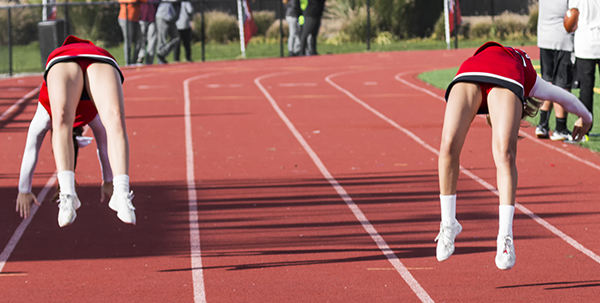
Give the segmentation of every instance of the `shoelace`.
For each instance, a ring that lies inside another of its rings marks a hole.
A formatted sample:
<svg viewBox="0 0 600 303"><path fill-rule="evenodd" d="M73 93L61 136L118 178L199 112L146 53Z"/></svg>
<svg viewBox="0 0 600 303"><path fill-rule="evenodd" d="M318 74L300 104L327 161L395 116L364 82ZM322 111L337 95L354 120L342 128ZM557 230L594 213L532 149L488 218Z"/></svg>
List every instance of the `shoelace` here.
<svg viewBox="0 0 600 303"><path fill-rule="evenodd" d="M68 203L68 199L69 195L64 194L60 194L62 195L59 195L59 199L57 200L59 209L63 210L67 210L74 209L71 203Z"/></svg>
<svg viewBox="0 0 600 303"><path fill-rule="evenodd" d="M512 244L513 239L509 236L507 236L503 238L504 246L503 254L509 254L510 256L510 244Z"/></svg>
<svg viewBox="0 0 600 303"><path fill-rule="evenodd" d="M444 245L449 245L447 244L452 241L450 241L450 236L448 236L452 231L450 227L443 227L440 231L436 238L435 238L434 242L436 242L443 237Z"/></svg>
<svg viewBox="0 0 600 303"><path fill-rule="evenodd" d="M135 210L135 208L132 204L132 200L134 197L133 191L131 191L127 194L126 205L130 210Z"/></svg>

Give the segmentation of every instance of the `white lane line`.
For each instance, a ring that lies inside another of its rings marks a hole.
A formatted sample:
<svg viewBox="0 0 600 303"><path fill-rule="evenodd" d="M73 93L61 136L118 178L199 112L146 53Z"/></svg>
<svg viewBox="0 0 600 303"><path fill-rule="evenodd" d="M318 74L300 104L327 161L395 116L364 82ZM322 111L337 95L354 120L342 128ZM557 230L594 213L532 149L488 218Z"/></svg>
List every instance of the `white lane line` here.
<svg viewBox="0 0 600 303"><path fill-rule="evenodd" d="M574 239L563 232L545 220L540 217L518 202L515 202L515 207L539 224L573 247L589 257L596 262L600 264L600 256L582 245ZM582 163L600 171L600 166L597 165L591 162L578 157L575 155L566 151L543 142L521 131L520 134L546 147L563 154L572 159ZM400 73L395 76L395 79L411 87L440 99L445 102L445 99L426 89L419 87L400 78L404 73ZM497 190L491 185L480 178L477 177L476 181L493 192L497 196L499 195ZM467 175L472 178L476 175L469 172ZM467 170L460 167L463 173L468 172Z"/></svg>
<svg viewBox="0 0 600 303"><path fill-rule="evenodd" d="M4 249L0 255L0 272L2 272L3 268L14 249L18 243L24 232L33 219L35 215L39 208L39 206L34 203L31 208L30 215L27 219L23 219L15 231ZM38 202L42 204L47 195L49 191L53 186L56 181L56 171L49 179L46 184L37 197Z"/></svg>
<svg viewBox="0 0 600 303"><path fill-rule="evenodd" d="M331 174L318 156L302 136L278 105L271 95L262 85L260 81L264 79L286 73L273 73L256 78L254 82L268 100L273 108L285 124L313 161L322 174L348 206L363 227L397 271L420 299L423 302L434 302L431 298L414 277L409 272L375 228L345 190Z"/></svg>
<svg viewBox="0 0 600 303"><path fill-rule="evenodd" d="M28 93L22 98L8 108L0 117L0 122L5 121L8 117L10 115L16 111L20 105L36 95L40 90L41 86L39 86L34 89Z"/></svg>
<svg viewBox="0 0 600 303"><path fill-rule="evenodd" d="M201 247L199 227L199 218L197 206L197 194L195 181L194 164L194 155L192 129L191 116L191 108L189 84L193 81L219 74L215 73L213 74L206 74L186 79L183 83L184 89L184 115L185 127L186 149L186 167L187 177L188 199L190 239L190 243L191 263L194 293L194 302L199 303L205 303L206 299L201 254Z"/></svg>
<svg viewBox="0 0 600 303"><path fill-rule="evenodd" d="M279 83L278 85L281 87L316 87L317 85L317 83Z"/></svg>
<svg viewBox="0 0 600 303"><path fill-rule="evenodd" d="M524 206L517 202L516 201L515 207L548 230L573 247L588 256L597 263L600 263L600 256L591 251L563 232L535 214ZM346 73L338 73L327 77L326 81L339 90L343 92L352 99L376 115L408 135L425 148L431 151L435 154L439 156L439 151L433 148L411 132L401 127L393 121L358 98L348 91L331 81L332 78ZM461 166L460 167L460 171L474 180L478 183L498 196L499 194L496 188L478 176ZM396 79L405 84L437 98L445 100L432 92L409 83L398 77L404 73L396 75Z"/></svg>
<svg viewBox="0 0 600 303"><path fill-rule="evenodd" d="M30 211L30 215L27 219L23 219L13 234L9 241L0 255L0 272L2 272L3 268L23 234L37 212L40 206L34 203L31 207ZM49 179L44 187L36 197L41 206L49 191L53 186L57 179L56 170ZM27 94L13 105L0 117L1 122L4 118L4 117L10 114L21 104L32 97L39 92L41 86L39 86ZM138 76L136 77L130 77L129 80L143 77L145 76ZM90 130L86 129L85 134Z"/></svg>
<svg viewBox="0 0 600 303"><path fill-rule="evenodd" d="M590 167L600 171L600 166L587 160L581 158L565 150L544 142L520 130L520 135L529 139L536 142L536 143L560 153L572 159L582 163ZM401 76L412 72L403 72L395 76L395 79L400 82L415 89L427 94L441 101L445 102L444 97L440 96L435 93L431 91L413 84L401 78ZM485 118L479 114L478 117Z"/></svg>

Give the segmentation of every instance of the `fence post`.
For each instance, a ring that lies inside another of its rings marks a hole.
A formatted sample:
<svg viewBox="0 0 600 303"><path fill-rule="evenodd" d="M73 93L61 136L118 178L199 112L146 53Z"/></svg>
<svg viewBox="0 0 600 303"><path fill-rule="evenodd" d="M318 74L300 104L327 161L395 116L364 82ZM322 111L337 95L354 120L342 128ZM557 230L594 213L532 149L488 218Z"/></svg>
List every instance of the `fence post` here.
<svg viewBox="0 0 600 303"><path fill-rule="evenodd" d="M125 61L126 65L130 65L131 63L131 59L130 52L131 52L130 48L131 44L129 40L130 36L129 20L128 9L128 5L129 4L125 3L125 14L126 12L125 21L125 37L124 41L125 51Z"/></svg>
<svg viewBox="0 0 600 303"><path fill-rule="evenodd" d="M458 49L458 26L457 19L458 17L457 12L458 8L457 5L457 1L453 1L454 11L454 16L453 20L454 26L455 47L455 49Z"/></svg>
<svg viewBox="0 0 600 303"><path fill-rule="evenodd" d="M203 63L205 60L205 15L204 13L205 9L205 5L204 0L201 0L201 59Z"/></svg>
<svg viewBox="0 0 600 303"><path fill-rule="evenodd" d="M367 50L370 50L370 38L371 34L370 29L370 0L368 0L366 1L367 11L367 30L366 34L367 42Z"/></svg>
<svg viewBox="0 0 600 303"><path fill-rule="evenodd" d="M9 69L9 76L13 76L12 61L12 42L11 35L12 37L11 30L11 9L12 8L8 7L7 15L8 29L7 27L8 35L8 41Z"/></svg>
<svg viewBox="0 0 600 303"><path fill-rule="evenodd" d="M69 25L68 10L68 4L67 6L68 0L65 0L64 9L64 18L65 20L64 25L64 29L65 37L70 35Z"/></svg>
<svg viewBox="0 0 600 303"><path fill-rule="evenodd" d="M283 12L283 5L282 0L278 0L279 2L279 7L278 5L279 11L279 18L280 36L280 57L284 57L283 38L283 30L282 21L284 13Z"/></svg>

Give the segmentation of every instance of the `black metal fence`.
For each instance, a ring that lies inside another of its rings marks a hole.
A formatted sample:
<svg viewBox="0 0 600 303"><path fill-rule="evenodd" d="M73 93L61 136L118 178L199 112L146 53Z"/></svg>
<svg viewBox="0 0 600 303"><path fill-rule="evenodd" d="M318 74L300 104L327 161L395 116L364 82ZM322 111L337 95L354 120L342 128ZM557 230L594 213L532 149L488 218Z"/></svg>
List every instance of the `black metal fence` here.
<svg viewBox="0 0 600 303"><path fill-rule="evenodd" d="M130 41L125 41L117 20L121 3L114 1L109 2L77 2L57 3L51 4L56 7L56 20L42 22L43 4L0 6L0 74L11 76L18 73L38 72L42 71L45 64L45 59L51 50L59 46L67 35L73 34L90 40L102 47L114 47ZM202 44L201 53L201 60L205 61L205 51L206 37L204 23L204 12L219 10L237 17L237 0L189 0L194 7L195 13L201 16L202 24L199 39ZM266 10L273 11L282 28L285 11L281 0L258 0L251 3L250 7L253 11ZM283 30L279 30L279 56L284 56ZM22 58L40 58L33 62ZM113 53L118 60L122 54Z"/></svg>
<svg viewBox="0 0 600 303"><path fill-rule="evenodd" d="M102 47L112 49L111 53L124 65L124 50L116 51L114 47L121 47L124 43L123 34L117 20L121 3L114 1L107 2L76 2L56 3L56 21L42 22L43 4L0 6L0 76L42 71L45 63L45 56L53 49L61 44L66 35L72 34L92 41ZM367 26L363 27L366 32L366 49L370 50L371 40L377 38L371 33L370 18L372 9L377 9L374 15L381 14L382 3L411 3L403 16L390 16L398 20L404 18L415 21L408 26L414 27L412 33L404 36L413 37L429 37L434 30L434 25L443 11L443 0L413 0L414 2L402 0L350 0L345 4L365 5L367 9ZM460 0L460 6L464 16L475 16L479 18L483 16L491 16L491 23L497 23L492 16L508 11L521 15L528 14L529 7L538 0ZM214 11L220 11L237 17L237 0L188 0L193 4L196 15L200 17L201 23L195 22L195 41L201 43L201 57L195 60L206 60L207 33L204 15ZM281 0L250 0L249 4L253 12L264 11L273 12L279 25L278 37L279 51L274 50L275 46L263 55L268 57L284 56L284 20L285 9ZM478 31L484 31L484 35L491 31L488 27L475 25L475 19L466 21L460 28L464 37L473 36ZM334 1L327 1L328 5L335 5Z"/></svg>

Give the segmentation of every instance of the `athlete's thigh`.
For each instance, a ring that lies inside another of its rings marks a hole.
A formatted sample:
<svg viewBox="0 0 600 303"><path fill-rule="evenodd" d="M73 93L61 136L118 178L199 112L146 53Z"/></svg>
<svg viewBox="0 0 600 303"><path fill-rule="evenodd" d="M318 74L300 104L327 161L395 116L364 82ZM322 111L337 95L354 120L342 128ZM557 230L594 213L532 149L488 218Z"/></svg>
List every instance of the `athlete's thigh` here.
<svg viewBox="0 0 600 303"><path fill-rule="evenodd" d="M516 150L518 135L523 107L521 100L512 92L506 88L496 87L488 93L488 106L493 132L493 144L504 149Z"/></svg>
<svg viewBox="0 0 600 303"><path fill-rule="evenodd" d="M120 75L116 68L111 65L103 63L91 63L86 71L86 82L85 84L89 95L93 102L94 102L102 120L104 121L107 114L120 114L122 118L124 113L123 104L123 94Z"/></svg>
<svg viewBox="0 0 600 303"><path fill-rule="evenodd" d="M52 66L47 75L46 81L48 89L49 100L53 118L57 118L64 115L71 116L74 120L75 111L82 93L84 82L83 73L79 65L75 62L67 61L69 62L61 62Z"/></svg>
<svg viewBox="0 0 600 303"><path fill-rule="evenodd" d="M478 84L464 82L460 82L453 86L449 95L446 108L442 133L442 140L447 141L449 140L453 142L458 139L461 147L471 124L482 102L482 95L480 87Z"/></svg>

